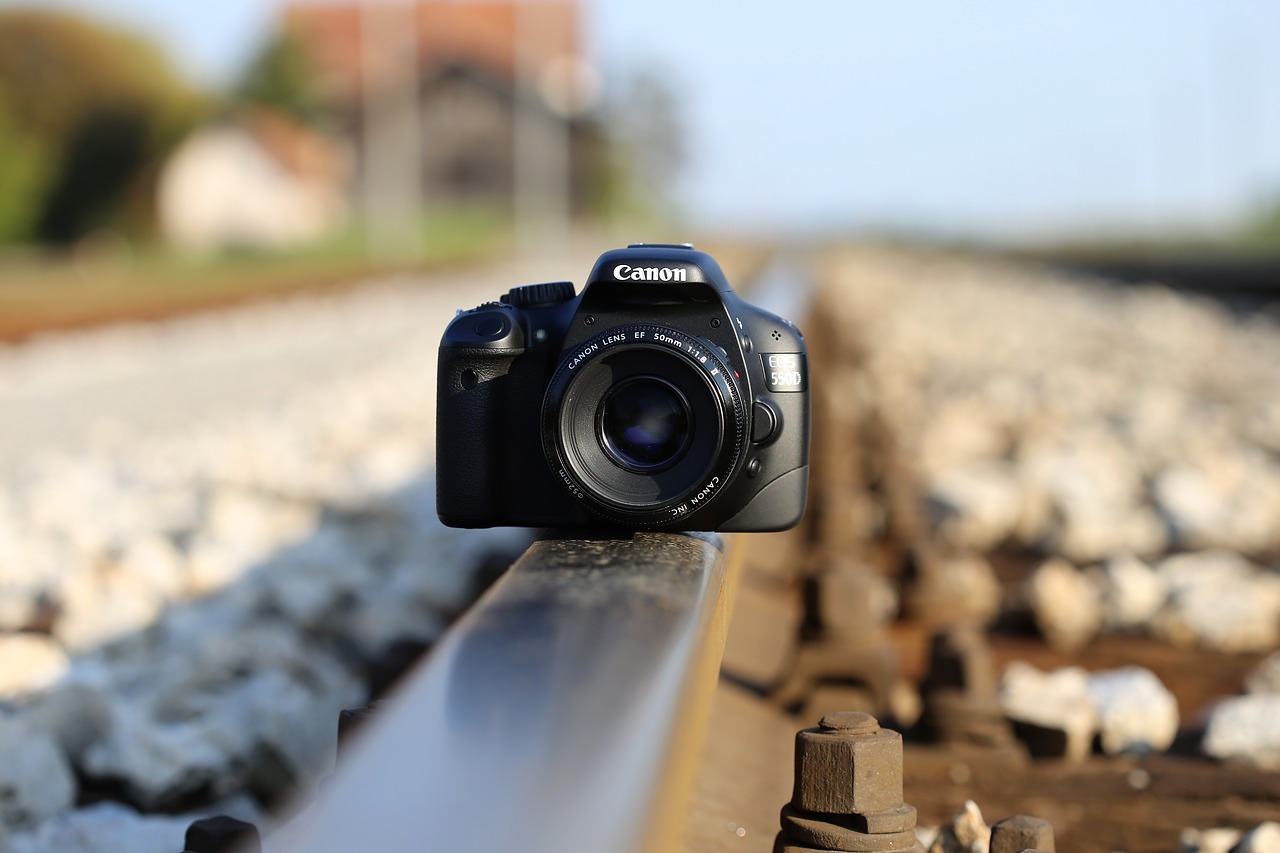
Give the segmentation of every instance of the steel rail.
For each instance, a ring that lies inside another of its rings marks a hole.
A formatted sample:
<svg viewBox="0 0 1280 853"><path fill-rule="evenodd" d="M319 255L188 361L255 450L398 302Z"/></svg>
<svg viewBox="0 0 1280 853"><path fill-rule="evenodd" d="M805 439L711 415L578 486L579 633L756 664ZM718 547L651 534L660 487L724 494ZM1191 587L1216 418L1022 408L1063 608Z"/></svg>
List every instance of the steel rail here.
<svg viewBox="0 0 1280 853"><path fill-rule="evenodd" d="M549 536L538 540L442 640L348 752L321 800L297 821L288 850L311 853L366 851L576 851L610 853L670 850L679 846L723 647L736 573L725 558L723 540L713 535L639 532L617 538L578 539Z"/></svg>

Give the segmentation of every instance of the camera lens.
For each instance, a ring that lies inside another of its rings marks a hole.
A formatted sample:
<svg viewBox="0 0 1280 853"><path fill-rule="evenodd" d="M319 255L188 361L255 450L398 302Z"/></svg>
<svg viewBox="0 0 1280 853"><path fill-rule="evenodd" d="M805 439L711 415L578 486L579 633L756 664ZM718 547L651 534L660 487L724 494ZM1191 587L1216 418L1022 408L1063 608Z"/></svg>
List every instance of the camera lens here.
<svg viewBox="0 0 1280 853"><path fill-rule="evenodd" d="M673 328L648 324L612 327L573 347L563 358L552 378L543 405L541 426L543 447L554 477L591 511L615 523L644 526L674 525L688 530L689 517L708 505L730 484L735 467L747 440L748 413L736 377L716 345Z"/></svg>
<svg viewBox="0 0 1280 853"><path fill-rule="evenodd" d="M687 447L690 435L691 417L689 405L680 391L670 383L658 377L641 376L626 380L614 386L603 399L600 408L600 434L603 447L616 463L629 470L641 472L653 472L668 467L680 458Z"/></svg>

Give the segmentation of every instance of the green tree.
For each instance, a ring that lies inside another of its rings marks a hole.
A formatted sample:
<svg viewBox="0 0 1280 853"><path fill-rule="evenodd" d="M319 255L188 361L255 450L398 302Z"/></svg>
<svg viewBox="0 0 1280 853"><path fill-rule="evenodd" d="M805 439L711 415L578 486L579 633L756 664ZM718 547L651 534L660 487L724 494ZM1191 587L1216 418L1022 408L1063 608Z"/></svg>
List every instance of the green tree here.
<svg viewBox="0 0 1280 853"><path fill-rule="evenodd" d="M26 242L32 237L49 171L48 157L39 140L16 120L4 100L0 98L0 244Z"/></svg>
<svg viewBox="0 0 1280 853"><path fill-rule="evenodd" d="M33 234L49 242L68 242L99 226L119 223L126 191L184 134L205 104L179 77L159 48L141 38L96 24L66 13L33 9L0 10L0 151L15 155L15 162L0 165L5 197L10 195L12 180L20 189L4 200L0 240L18 240ZM112 155L99 157L92 142L108 138ZM77 178L98 172L88 184Z"/></svg>
<svg viewBox="0 0 1280 853"><path fill-rule="evenodd" d="M605 103L602 111L604 156L598 177L604 205L625 216L658 217L669 215L674 209L671 190L686 161L685 129L676 88L672 80L660 71L645 68L626 73Z"/></svg>
<svg viewBox="0 0 1280 853"><path fill-rule="evenodd" d="M1244 235L1247 243L1258 246L1272 249L1280 247L1280 193L1277 193L1268 204L1261 205L1258 211L1246 226Z"/></svg>
<svg viewBox="0 0 1280 853"><path fill-rule="evenodd" d="M322 104L315 85L315 68L305 47L297 38L286 32L281 32L269 39L251 63L237 88L236 95L241 102L269 107L308 123L313 123L321 117Z"/></svg>

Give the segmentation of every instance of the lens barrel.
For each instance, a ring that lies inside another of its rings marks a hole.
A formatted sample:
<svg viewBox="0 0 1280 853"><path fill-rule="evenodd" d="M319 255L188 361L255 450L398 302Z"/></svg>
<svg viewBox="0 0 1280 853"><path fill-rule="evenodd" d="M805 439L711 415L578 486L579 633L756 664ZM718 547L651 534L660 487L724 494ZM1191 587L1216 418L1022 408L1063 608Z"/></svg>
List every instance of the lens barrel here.
<svg viewBox="0 0 1280 853"><path fill-rule="evenodd" d="M747 415L743 395L719 348L701 339L667 327L639 324L612 328L576 347L562 359L549 385L542 412L543 449L556 477L595 514L629 526L656 526L676 522L707 505L724 490L746 442Z"/></svg>

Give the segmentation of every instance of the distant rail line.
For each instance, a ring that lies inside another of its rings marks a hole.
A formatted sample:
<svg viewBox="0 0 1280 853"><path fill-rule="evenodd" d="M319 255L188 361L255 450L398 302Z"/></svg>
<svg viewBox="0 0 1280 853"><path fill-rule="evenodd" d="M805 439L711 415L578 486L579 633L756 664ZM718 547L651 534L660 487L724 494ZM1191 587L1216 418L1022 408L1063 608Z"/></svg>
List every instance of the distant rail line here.
<svg viewBox="0 0 1280 853"><path fill-rule="evenodd" d="M1047 257L1042 260L1051 266L1070 271L1094 275L1126 283L1159 283L1177 290L1192 292L1222 300L1235 306L1266 308L1280 308L1280 253L1248 257L1226 257L1206 255L1185 255L1115 258L1081 259Z"/></svg>

